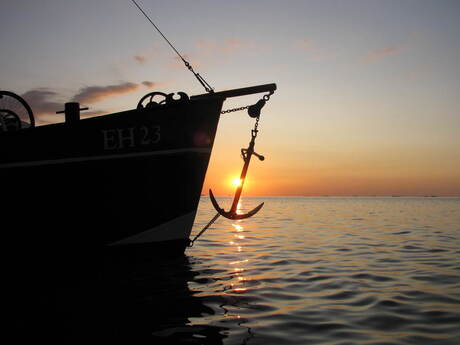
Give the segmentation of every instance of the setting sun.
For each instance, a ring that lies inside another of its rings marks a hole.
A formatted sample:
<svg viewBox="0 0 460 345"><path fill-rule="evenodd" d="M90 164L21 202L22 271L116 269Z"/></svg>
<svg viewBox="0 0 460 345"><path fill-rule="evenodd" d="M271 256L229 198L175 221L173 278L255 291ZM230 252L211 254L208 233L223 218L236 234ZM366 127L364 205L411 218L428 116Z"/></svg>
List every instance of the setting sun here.
<svg viewBox="0 0 460 345"><path fill-rule="evenodd" d="M241 184L242 182L240 178L233 178L232 182L232 186L234 187L238 187L242 185Z"/></svg>

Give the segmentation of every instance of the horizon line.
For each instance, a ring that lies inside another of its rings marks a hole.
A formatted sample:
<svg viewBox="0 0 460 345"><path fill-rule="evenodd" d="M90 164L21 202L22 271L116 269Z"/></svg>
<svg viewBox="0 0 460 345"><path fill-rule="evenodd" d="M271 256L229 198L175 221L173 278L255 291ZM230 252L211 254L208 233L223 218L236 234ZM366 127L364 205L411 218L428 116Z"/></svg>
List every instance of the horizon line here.
<svg viewBox="0 0 460 345"><path fill-rule="evenodd" d="M359 197L378 198L384 198L382 197L389 198L460 198L460 194L458 195L399 195L299 195L301 194L295 195L283 195L250 195L244 197L316 197L321 198L325 197L338 198L342 197L345 198ZM217 197L234 197L230 193L225 195L214 195ZM204 196L209 197L209 194L201 194L200 197Z"/></svg>

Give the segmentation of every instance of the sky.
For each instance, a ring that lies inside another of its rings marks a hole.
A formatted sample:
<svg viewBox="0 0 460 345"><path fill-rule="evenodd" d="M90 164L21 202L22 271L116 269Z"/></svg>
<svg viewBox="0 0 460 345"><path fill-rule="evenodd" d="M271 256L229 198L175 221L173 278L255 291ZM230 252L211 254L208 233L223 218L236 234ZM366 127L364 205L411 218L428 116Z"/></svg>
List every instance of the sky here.
<svg viewBox="0 0 460 345"><path fill-rule="evenodd" d="M256 150L266 157L265 162L255 160L251 163L243 195L361 196L412 195L460 196L460 0L349 0L285 1L137 0L141 6L179 51L216 91L276 82L278 89L262 111ZM16 0L3 2L0 14L0 89L19 93L31 104L40 125L63 121L62 115L54 114L68 101L77 101L90 108L90 116L134 108L143 95L154 90L165 92L183 91L190 95L205 93L203 89L162 38L129 0ZM232 179L238 176L242 167L240 148L247 147L254 122L244 111L221 116L203 192L211 188L218 195L233 194ZM224 108L249 105L258 100L261 94L226 101Z"/></svg>

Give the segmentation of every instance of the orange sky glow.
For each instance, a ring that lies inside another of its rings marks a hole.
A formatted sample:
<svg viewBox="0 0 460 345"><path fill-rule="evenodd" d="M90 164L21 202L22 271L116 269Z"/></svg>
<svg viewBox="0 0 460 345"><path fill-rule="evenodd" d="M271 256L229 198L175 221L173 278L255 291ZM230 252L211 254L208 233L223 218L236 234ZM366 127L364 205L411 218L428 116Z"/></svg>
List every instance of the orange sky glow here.
<svg viewBox="0 0 460 345"><path fill-rule="evenodd" d="M262 110L255 151L267 157L263 162L253 158L242 195L412 195L460 196L460 105L460 27L458 23L459 1L264 1L263 5L256 1L140 1L140 4L193 67L218 91L276 82L278 89ZM0 56L0 89L9 90L21 95L32 105L39 125L63 121L56 113L68 101L73 100L91 108L86 117L133 109L141 97L151 91L172 92L185 91L189 96L205 92L172 50L132 4L125 0L75 1L6 1L0 13L0 40L5 48ZM211 188L217 196L234 194L233 178L239 177L243 163L239 150L247 147L254 122L244 111L222 115L203 190L204 195ZM226 100L224 109L254 104L262 94ZM224 13L232 19L222 21Z"/></svg>

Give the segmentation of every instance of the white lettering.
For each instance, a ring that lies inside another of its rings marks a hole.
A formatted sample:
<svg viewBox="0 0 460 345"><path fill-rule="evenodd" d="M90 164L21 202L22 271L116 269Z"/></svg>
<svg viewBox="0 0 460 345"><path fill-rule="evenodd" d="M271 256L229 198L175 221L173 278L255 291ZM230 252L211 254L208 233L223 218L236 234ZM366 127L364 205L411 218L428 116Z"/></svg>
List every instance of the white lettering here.
<svg viewBox="0 0 460 345"><path fill-rule="evenodd" d="M118 129L119 141L119 148L124 148L125 146L125 142L127 142L127 146L130 147L135 147L134 127L130 127L129 128L123 129ZM123 133L128 132L127 135Z"/></svg>
<svg viewBox="0 0 460 345"><path fill-rule="evenodd" d="M154 144L159 142L160 140L160 126L153 126L152 128L148 128L146 125L140 127L140 131L142 134L142 138L140 142L140 144L144 146Z"/></svg>
<svg viewBox="0 0 460 345"><path fill-rule="evenodd" d="M154 126L153 129L153 137L151 143L154 144L159 142L160 140L160 126Z"/></svg>
<svg viewBox="0 0 460 345"><path fill-rule="evenodd" d="M140 130L142 134L141 145L148 145L150 142L148 136L149 138L149 131L147 126L144 125L140 127Z"/></svg>
<svg viewBox="0 0 460 345"><path fill-rule="evenodd" d="M109 150L122 149L127 147L146 146L158 143L161 139L160 132L161 127L158 125L150 127L144 125L137 127L133 127L113 129L108 129L102 130L103 138L103 146L104 150Z"/></svg>
<svg viewBox="0 0 460 345"><path fill-rule="evenodd" d="M114 129L110 129L108 130L102 130L104 141L104 150L109 150L116 149L117 147L117 142L116 137L117 131Z"/></svg>

